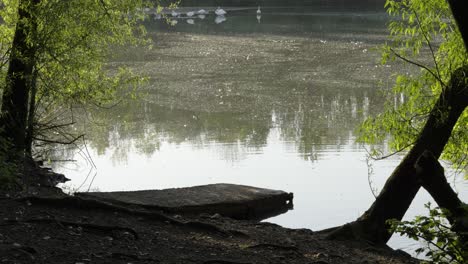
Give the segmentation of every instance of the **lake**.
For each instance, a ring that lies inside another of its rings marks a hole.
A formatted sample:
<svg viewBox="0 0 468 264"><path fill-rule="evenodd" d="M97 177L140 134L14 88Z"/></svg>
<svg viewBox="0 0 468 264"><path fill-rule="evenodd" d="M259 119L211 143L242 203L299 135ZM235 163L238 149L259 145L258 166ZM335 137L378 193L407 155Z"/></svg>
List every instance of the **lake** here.
<svg viewBox="0 0 468 264"><path fill-rule="evenodd" d="M377 162L367 159L368 146L356 143L356 128L365 118L382 110L385 100L381 92L392 87L392 75L398 71L418 71L410 66L397 62L383 67L377 47L387 39L386 23L389 19L383 10L367 10L362 12L330 8L321 11L313 7L265 7L258 16L256 7L229 7L223 19L214 15L173 17L167 12L170 25L154 14L144 24L154 42L153 49L132 48L117 50L108 67L112 70L123 65L147 76L148 80L139 90L138 99L118 105L109 110L89 111L86 115L87 144L78 152L63 148L58 156L65 153L77 162L54 163L54 168L73 180L65 188L82 191L91 190L112 191L171 188L225 182L282 190L294 193L294 211L266 220L286 227L318 230L342 224L357 219L370 205L374 198L370 187L379 190L402 156L397 156ZM424 205L431 198L421 190L406 217L425 213ZM389 245L411 251L418 245L413 242L394 236ZM463 199L468 197L467 184L449 173ZM177 11L183 13L201 8L184 7ZM396 95L392 103L399 104L403 99ZM203 7L212 12L216 7Z"/></svg>

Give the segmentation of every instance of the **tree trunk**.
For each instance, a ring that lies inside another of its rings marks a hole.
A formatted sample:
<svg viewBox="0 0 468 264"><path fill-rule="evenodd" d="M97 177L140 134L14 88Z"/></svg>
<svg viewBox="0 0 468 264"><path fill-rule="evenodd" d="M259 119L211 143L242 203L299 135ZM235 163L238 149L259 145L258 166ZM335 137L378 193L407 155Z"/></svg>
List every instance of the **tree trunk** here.
<svg viewBox="0 0 468 264"><path fill-rule="evenodd" d="M455 218L464 215L463 202L459 199L457 194L453 190L447 180L444 173L444 169L430 151L425 151L419 158L415 164L416 174L418 179L421 183L423 188L427 190L430 195L434 198L439 207L447 209L450 213L448 219L453 226L455 223Z"/></svg>
<svg viewBox="0 0 468 264"><path fill-rule="evenodd" d="M18 15L18 19L13 40L6 79L6 86L3 93L1 110L2 114L1 123L3 130L2 136L12 144L10 156L14 159L23 158L26 146L25 138L30 88L33 68L35 63L35 53L31 38L35 28L35 24L33 20L33 13L32 9L37 1L35 0L21 0L19 4Z"/></svg>
<svg viewBox="0 0 468 264"><path fill-rule="evenodd" d="M430 151L425 151L416 162L415 167L417 173L417 177L420 181L422 185L434 199L440 208L448 210L447 218L451 225L452 229L458 236L461 242L462 250L466 255L463 258L468 259L468 212L465 206L466 206L459 198L448 182L444 174L444 169Z"/></svg>
<svg viewBox="0 0 468 264"><path fill-rule="evenodd" d="M468 8L468 1L466 0L448 0L451 10L457 24L458 28L461 33L462 37L463 38L466 50L468 51L468 16L466 12L467 12Z"/></svg>
<svg viewBox="0 0 468 264"><path fill-rule="evenodd" d="M468 105L468 83L466 77L468 73L468 65L456 70L453 74L448 88L443 91L432 110L426 123L415 144L392 174L385 184L383 189L371 207L359 218L354 222L345 225L341 227L327 230L329 238L358 239L366 240L375 244L385 244L390 238L392 234L388 231L387 220L392 219L401 220L421 186L421 184L416 175L416 170L414 166L417 160L426 150L432 152L437 159L440 156L451 134L453 128L461 114Z"/></svg>
<svg viewBox="0 0 468 264"><path fill-rule="evenodd" d="M37 84L37 77L38 73L37 70L33 70L33 75L31 79L30 94L29 109L27 119L27 124L25 136L25 150L26 156L31 157L32 157L32 144L35 131L34 130L34 123L36 106Z"/></svg>

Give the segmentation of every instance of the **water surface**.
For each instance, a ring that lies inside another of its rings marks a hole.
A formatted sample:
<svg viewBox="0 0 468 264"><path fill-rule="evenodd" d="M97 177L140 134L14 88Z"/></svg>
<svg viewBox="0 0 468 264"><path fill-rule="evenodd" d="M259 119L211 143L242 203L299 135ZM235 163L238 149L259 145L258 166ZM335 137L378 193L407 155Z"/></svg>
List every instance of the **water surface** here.
<svg viewBox="0 0 468 264"><path fill-rule="evenodd" d="M364 212L374 199L369 186L379 189L399 161L399 157L368 164L366 151L369 147L356 143L355 127L367 117L382 110L384 99L380 91L392 87L392 75L396 70L415 71L411 67L397 63L387 66L380 65L376 45L384 43L387 33L385 27L388 17L382 12L331 11L319 12L305 8L263 8L261 18L256 17L256 8L244 9L232 8L221 22L212 14L203 18L169 18L178 22L172 27L154 17L144 22L155 44L153 49L132 48L118 51L110 63L111 68L125 65L148 76L149 80L140 90L139 100L121 104L109 110L90 111L87 123L88 145L75 155L76 163L56 164L57 169L72 179L71 186L85 192L88 188L109 191L171 188L223 182L250 185L294 192L295 210L268 220L287 227L317 230L342 224L353 220ZM423 204L430 199L426 193L420 192L407 216L424 213ZM395 247L409 249L415 246L397 238L390 243ZM465 183L457 185L463 197L468 193ZM401 101L397 95L393 103L397 104Z"/></svg>

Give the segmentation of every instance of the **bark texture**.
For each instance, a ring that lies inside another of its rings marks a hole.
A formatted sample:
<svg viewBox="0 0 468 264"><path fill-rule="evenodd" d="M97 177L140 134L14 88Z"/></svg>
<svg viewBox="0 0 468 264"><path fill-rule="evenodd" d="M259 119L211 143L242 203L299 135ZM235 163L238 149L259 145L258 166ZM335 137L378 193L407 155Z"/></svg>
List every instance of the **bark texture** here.
<svg viewBox="0 0 468 264"><path fill-rule="evenodd" d="M467 13L468 7L468 1L464 0L448 0L452 13L456 21L458 28L461 33L462 37L464 41L466 50L468 51L468 17Z"/></svg>
<svg viewBox="0 0 468 264"><path fill-rule="evenodd" d="M456 224L456 218L464 215L463 203L447 181L444 173L444 169L430 151L425 151L419 158L415 164L416 174L422 185L434 199L439 207L447 209L450 213L448 219L452 225Z"/></svg>
<svg viewBox="0 0 468 264"><path fill-rule="evenodd" d="M457 194L448 183L444 173L444 169L430 151L425 151L416 162L415 167L417 172L417 176L423 186L434 199L440 208L445 208L448 212L447 219L448 219L454 232L456 232L460 240L462 247L462 252L464 252L464 258L468 259L468 213L466 205L459 199Z"/></svg>
<svg viewBox="0 0 468 264"><path fill-rule="evenodd" d="M28 111L29 96L32 79L32 75L35 62L35 53L33 45L30 40L34 31L35 24L33 21L33 10L36 0L21 0L19 4L18 14L19 16L14 35L9 63L6 79L6 86L2 98L2 112L1 125L3 128L3 137L11 143L14 158L18 158L23 157L26 146L25 136Z"/></svg>

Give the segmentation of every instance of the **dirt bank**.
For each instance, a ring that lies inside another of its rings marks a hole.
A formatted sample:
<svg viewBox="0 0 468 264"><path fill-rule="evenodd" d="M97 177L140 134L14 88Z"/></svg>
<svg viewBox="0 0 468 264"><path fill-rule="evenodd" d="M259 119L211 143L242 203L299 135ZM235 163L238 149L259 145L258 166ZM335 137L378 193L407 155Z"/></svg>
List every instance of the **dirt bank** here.
<svg viewBox="0 0 468 264"><path fill-rule="evenodd" d="M238 221L216 215L200 215L194 216L168 215L135 207L123 207L62 195L53 194L53 198L17 198L7 197L3 194L0 200L0 263L7 263L196 263L360 263L418 263L403 253L393 251L387 248L377 248L370 245L353 242L328 241L308 229L287 229L274 224L249 221Z"/></svg>

